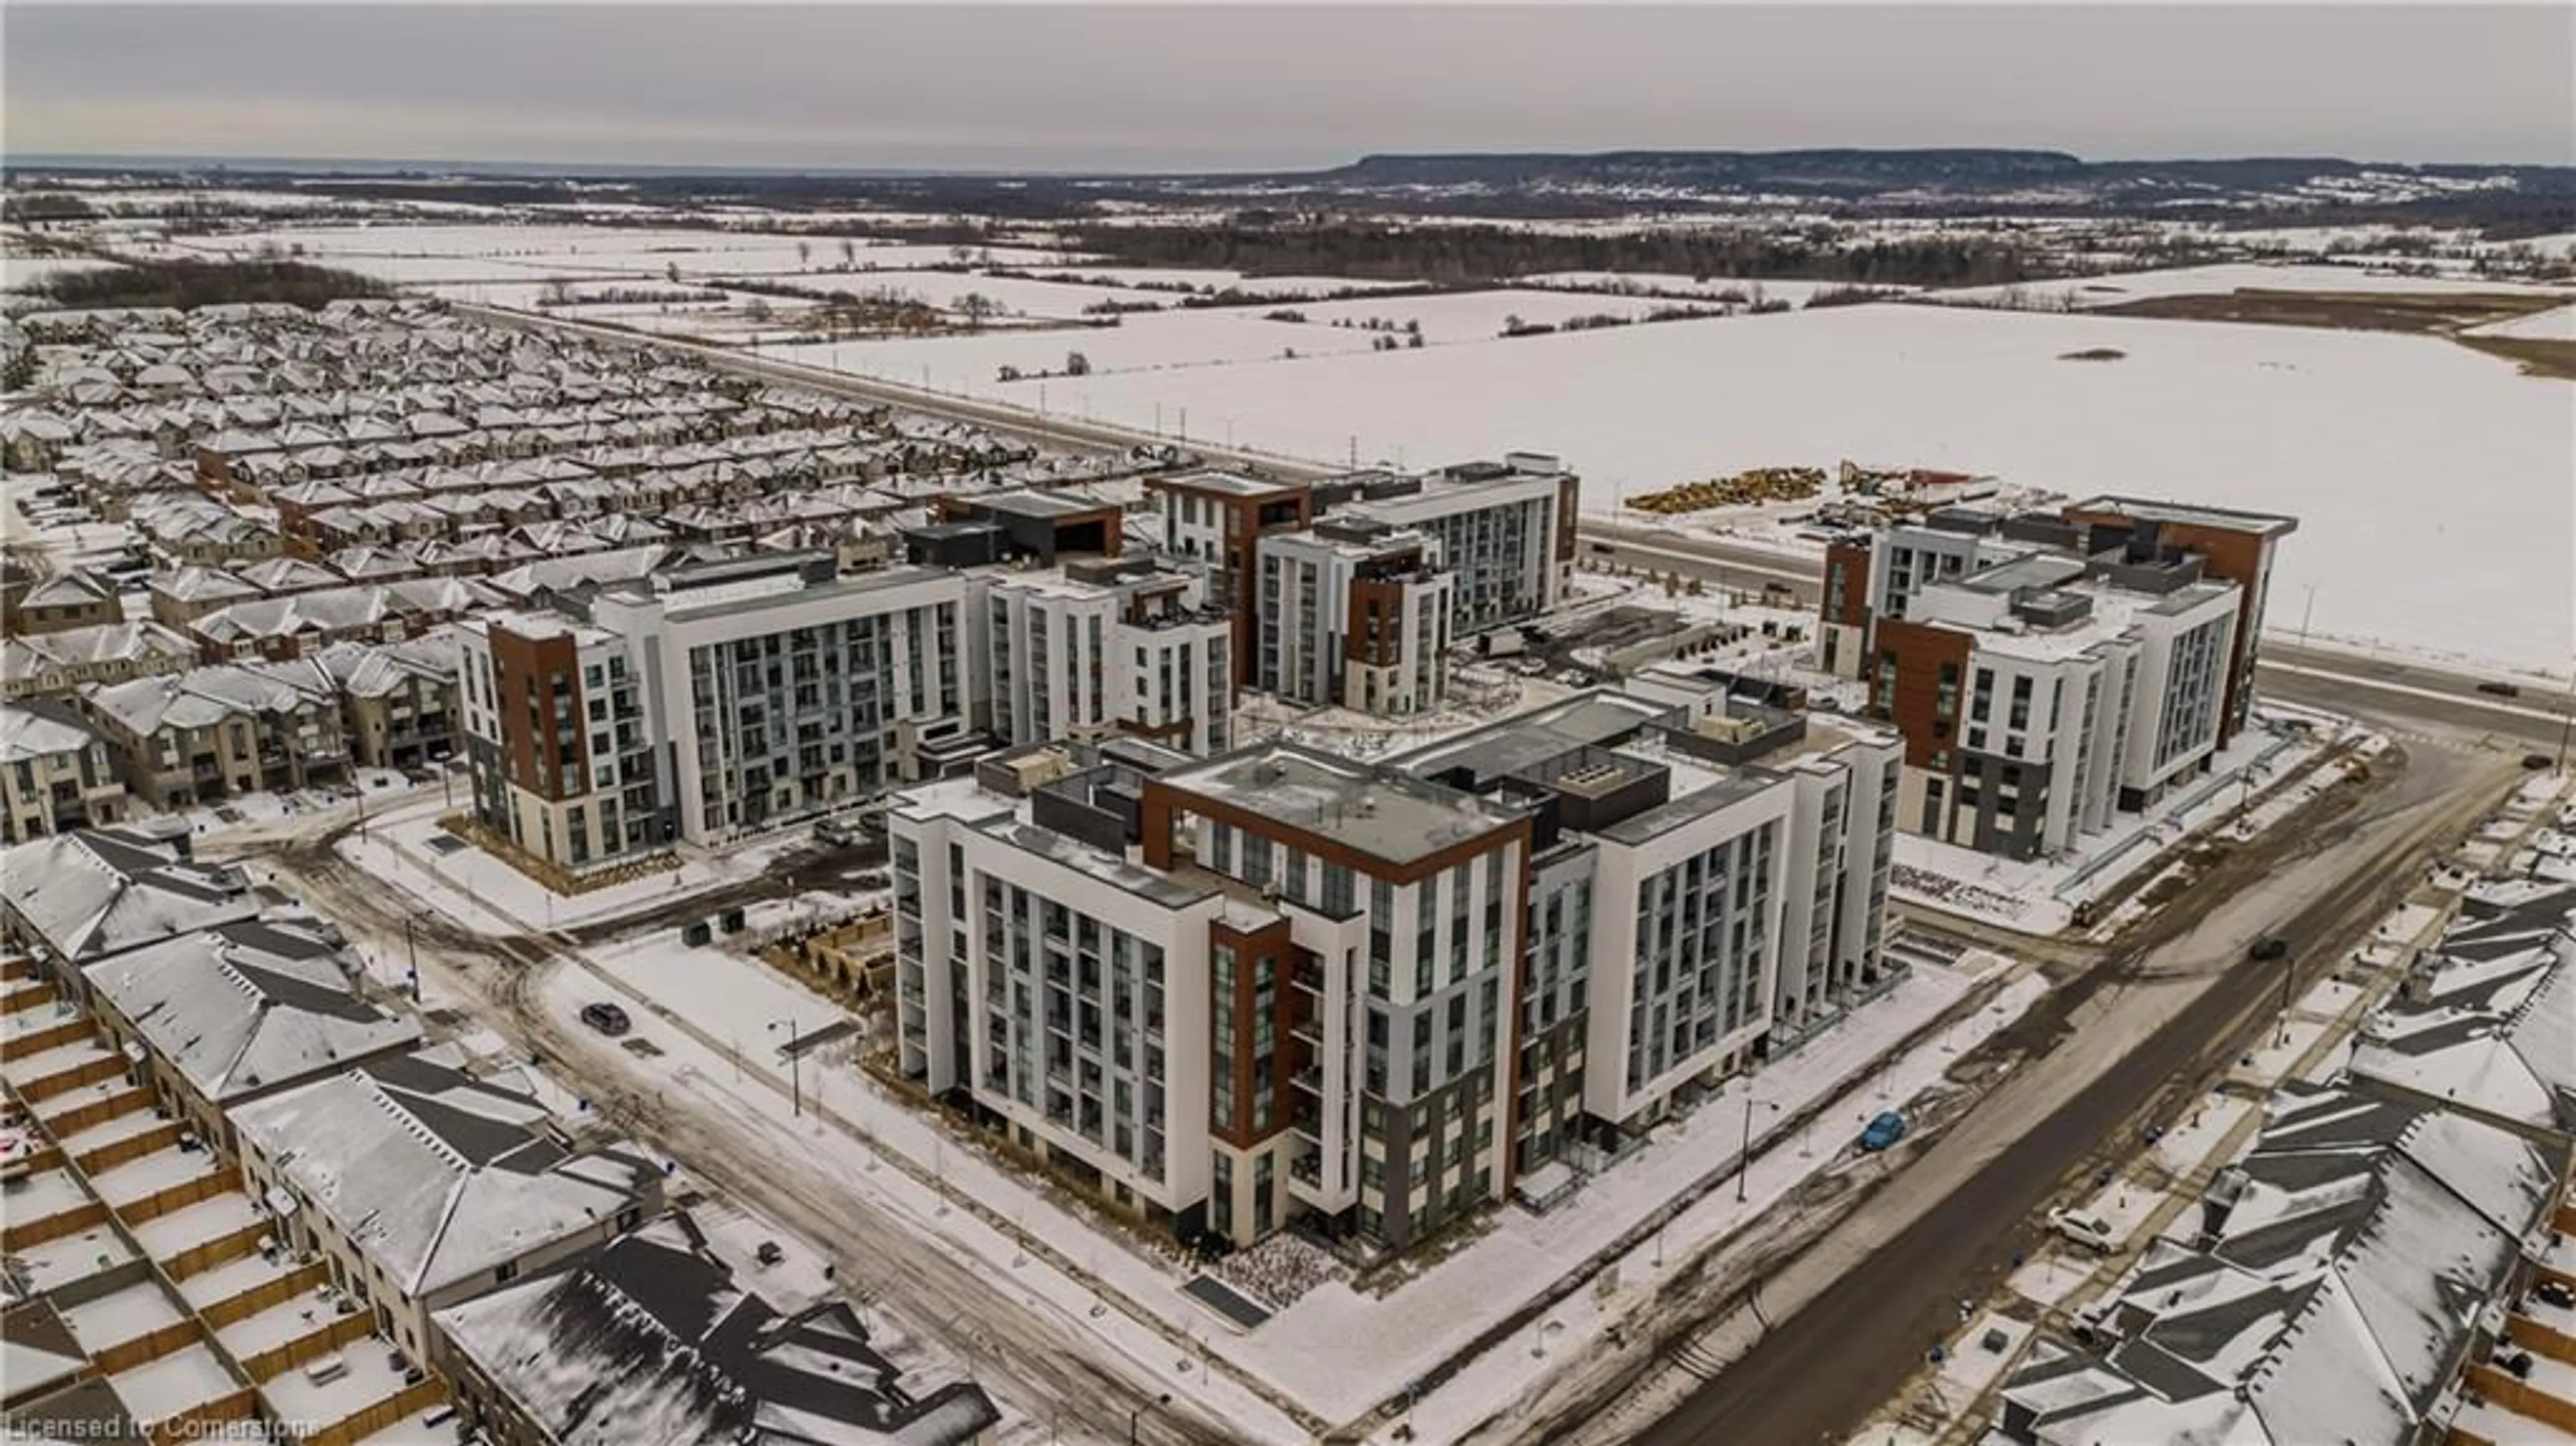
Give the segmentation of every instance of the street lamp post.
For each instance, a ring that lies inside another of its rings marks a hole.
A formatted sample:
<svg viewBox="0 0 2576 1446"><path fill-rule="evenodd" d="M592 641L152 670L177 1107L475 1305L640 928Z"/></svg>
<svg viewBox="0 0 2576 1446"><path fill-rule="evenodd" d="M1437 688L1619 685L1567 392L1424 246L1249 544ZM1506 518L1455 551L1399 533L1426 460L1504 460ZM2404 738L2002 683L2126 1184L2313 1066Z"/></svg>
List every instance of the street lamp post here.
<svg viewBox="0 0 2576 1446"><path fill-rule="evenodd" d="M2300 647L2305 650L2309 641L2309 628L2312 620L2313 608L2316 591L2316 583L2304 584L2306 596L2300 632Z"/></svg>
<svg viewBox="0 0 2576 1446"><path fill-rule="evenodd" d="M795 1047L797 1032L792 1021L788 1020L769 1021L768 1028L774 1030L784 1027L787 1032L785 1044L782 1048L790 1067L792 1109L795 1116L801 1119L801 1079L798 1067L798 1057Z"/></svg>
<svg viewBox="0 0 2576 1446"><path fill-rule="evenodd" d="M407 915L404 920L404 928L409 974L410 991L415 1005L421 1001L421 978L418 965L415 932L415 918Z"/></svg>
<svg viewBox="0 0 2576 1446"><path fill-rule="evenodd" d="M1127 1437L1128 1446L1136 1446L1138 1439L1138 1429L1142 1418L1148 1411L1168 1405L1171 1399L1170 1392L1160 1394L1153 1402L1142 1403L1130 1410Z"/></svg>
<svg viewBox="0 0 2576 1446"><path fill-rule="evenodd" d="M1750 1136L1754 1107L1757 1102L1752 1092L1748 1073L1746 1096L1739 1156L1736 1198L1738 1203L1746 1203L1750 1153ZM1776 1111L1779 1105L1771 1102L1768 1106Z"/></svg>

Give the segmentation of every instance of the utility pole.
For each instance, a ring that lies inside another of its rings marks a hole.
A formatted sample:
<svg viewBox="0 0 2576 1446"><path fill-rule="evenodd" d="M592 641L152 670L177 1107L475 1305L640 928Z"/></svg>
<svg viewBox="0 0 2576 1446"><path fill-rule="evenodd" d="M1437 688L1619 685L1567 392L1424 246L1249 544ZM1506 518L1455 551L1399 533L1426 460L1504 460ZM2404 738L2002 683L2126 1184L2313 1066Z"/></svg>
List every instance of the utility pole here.
<svg viewBox="0 0 2576 1446"><path fill-rule="evenodd" d="M2309 639L2309 627L2312 620L2313 608L2316 591L2316 584L2305 584L2306 601L2303 610L2300 634L2300 646L2303 650L2307 647Z"/></svg>
<svg viewBox="0 0 2576 1446"><path fill-rule="evenodd" d="M404 929L408 962L410 990L413 1002L417 1004L421 1001L422 993L421 978L418 966L415 933L415 917L407 915L404 920Z"/></svg>

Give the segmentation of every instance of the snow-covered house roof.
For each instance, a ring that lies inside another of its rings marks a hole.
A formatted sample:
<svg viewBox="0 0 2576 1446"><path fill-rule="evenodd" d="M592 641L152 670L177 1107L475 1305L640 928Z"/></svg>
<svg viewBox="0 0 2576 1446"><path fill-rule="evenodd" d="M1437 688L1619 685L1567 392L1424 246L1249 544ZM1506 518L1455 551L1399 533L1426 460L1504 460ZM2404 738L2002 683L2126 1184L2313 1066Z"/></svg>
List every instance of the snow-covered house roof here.
<svg viewBox="0 0 2576 1446"><path fill-rule="evenodd" d="M2576 928L2576 889L2563 885L2524 892L2510 900L2464 901L2461 917L2410 978L2404 993L2363 1023L2348 1071L2354 1081L2420 1101L2444 1103L2507 1127L2576 1138Z"/></svg>
<svg viewBox="0 0 2576 1446"><path fill-rule="evenodd" d="M1000 1419L990 1399L972 1382L950 1381L916 1398L898 1368L872 1345L870 1332L847 1301L829 1300L786 1314L734 1277L689 1216L675 1211L622 1236L574 1268L438 1312L446 1337L550 1439L571 1446L837 1446L867 1443L938 1446L967 1442Z"/></svg>
<svg viewBox="0 0 2576 1446"><path fill-rule="evenodd" d="M406 1298L422 1297L592 1230L627 1210L658 1204L661 1172L641 1151L627 1146L575 1154L553 1132L548 1112L535 1096L465 1073L444 1050L372 1059L325 1079L237 1108L232 1119L244 1142L274 1162L305 1203L328 1214Z"/></svg>
<svg viewBox="0 0 2576 1446"><path fill-rule="evenodd" d="M0 765L40 759L67 753L77 753L97 741L93 731L66 708L52 705L49 700L32 700L25 703L0 703Z"/></svg>
<svg viewBox="0 0 2576 1446"><path fill-rule="evenodd" d="M133 826L80 831L32 840L0 853L0 898L17 930L61 958L82 964L209 927L252 917L258 910L238 869L192 863L177 842Z"/></svg>
<svg viewBox="0 0 2576 1446"><path fill-rule="evenodd" d="M315 925L302 921L250 919L123 952L85 969L92 992L129 1020L150 1048L188 1081L200 1097L221 1104L274 1091L382 1053L416 1046L422 1036L418 1021L389 1015L356 995L342 943Z"/></svg>
<svg viewBox="0 0 2576 1446"><path fill-rule="evenodd" d="M2459 1114L2351 1091L2290 1084L2268 1102L2265 1129L2254 1150L2210 1187L2197 1244L2157 1241L2094 1317L2115 1339L2107 1348L2039 1357L2006 1384L2001 1429L2009 1439L2052 1446L2147 1440L2294 1446L2313 1440L2391 1446L2413 1441L2459 1373L2481 1309L2509 1286L2523 1241L2551 1208L2564 1158L2504 1129Z"/></svg>

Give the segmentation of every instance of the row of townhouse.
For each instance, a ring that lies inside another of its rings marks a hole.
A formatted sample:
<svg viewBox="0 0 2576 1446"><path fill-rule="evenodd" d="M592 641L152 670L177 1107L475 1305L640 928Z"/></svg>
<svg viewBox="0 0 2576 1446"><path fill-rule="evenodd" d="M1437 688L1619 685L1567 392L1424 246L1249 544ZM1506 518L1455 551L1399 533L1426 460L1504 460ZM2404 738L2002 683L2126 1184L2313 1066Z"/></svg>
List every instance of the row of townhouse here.
<svg viewBox="0 0 2576 1446"><path fill-rule="evenodd" d="M1180 1235L1250 1243L1302 1216L1319 1229L1402 1247L1459 1215L1602 1158L1724 1077L1788 1047L1880 983L1898 748L1895 736L1749 703L1720 687L1678 703L1607 692L1586 694L1389 763L1364 763L1278 742L1197 760L1140 739L1031 746L983 759L974 774L909 789L893 808L900 1068L1110 1203Z"/></svg>
<svg viewBox="0 0 2576 1446"><path fill-rule="evenodd" d="M2107 1441L2349 1442L2354 1446L2511 1446L2563 1439L2576 1428L2576 1206L2569 1197L2576 1119L2576 885L2519 879L2471 885L2439 940L2410 964L2399 991L2361 1024L2342 1075L2328 1084L2287 1082L2264 1102L2252 1147L2225 1165L2164 1235L2147 1242L2106 1297L2076 1318L2071 1338L2048 1334L2004 1384L1992 1439L2021 1446L2080 1446Z"/></svg>
<svg viewBox="0 0 2576 1446"><path fill-rule="evenodd" d="M443 630L383 646L338 642L291 661L203 666L173 675L87 690L76 699L80 715L100 735L132 795L160 808L185 808L257 791L287 791L344 783L351 768L416 769L447 759L459 749L457 698L459 633Z"/></svg>
<svg viewBox="0 0 2576 1446"><path fill-rule="evenodd" d="M1894 722L1907 741L1902 826L1939 840L2019 859L2060 855L2207 771L2251 716L2255 669L2277 544L2298 525L2287 517L2105 496L2047 512L2011 516L1958 506L1934 511L1920 521L1834 542L1826 555L1817 662L1828 671L1869 681L1871 709Z"/></svg>
<svg viewBox="0 0 2576 1446"><path fill-rule="evenodd" d="M0 970L0 1063L13 1113L11 1175L8 1430L46 1439L164 1439L271 1427L285 1439L334 1446L445 1413L447 1349L437 1314L578 1264L661 1210L665 1166L624 1140L578 1143L546 1111L538 1084L515 1067L480 1067L454 1046L426 1046L418 1020L389 1013L363 997L365 962L326 922L264 913L239 869L194 862L183 830L106 829L35 841L0 855L0 928L17 951Z"/></svg>

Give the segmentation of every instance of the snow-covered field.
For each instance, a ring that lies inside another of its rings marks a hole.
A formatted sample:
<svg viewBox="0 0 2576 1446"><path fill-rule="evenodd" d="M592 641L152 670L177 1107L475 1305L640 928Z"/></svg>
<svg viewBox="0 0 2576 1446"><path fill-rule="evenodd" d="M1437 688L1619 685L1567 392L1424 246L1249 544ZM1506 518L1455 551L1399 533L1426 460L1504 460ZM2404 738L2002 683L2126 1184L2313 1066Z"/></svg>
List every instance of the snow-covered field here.
<svg viewBox="0 0 2576 1446"><path fill-rule="evenodd" d="M1715 300L1722 296L1740 294L1748 301L1769 300L1801 305L1818 292L1843 290L1846 283L1795 279L1747 279L1723 277L1697 277L1674 273L1578 271L1532 273L1515 279L1528 286L1601 292L1620 292L1632 289ZM1890 290L1908 290L1912 288L1876 288Z"/></svg>
<svg viewBox="0 0 2576 1446"><path fill-rule="evenodd" d="M2468 334L2477 336L2572 342L2576 342L2576 304L2561 307L2472 328Z"/></svg>
<svg viewBox="0 0 2576 1446"><path fill-rule="evenodd" d="M1621 495L1749 467L1838 461L1953 468L2067 493L2117 492L2291 513L2302 520L2279 560L2275 603L2303 610L2313 585L2315 633L2458 651L2470 639L2489 658L2529 666L2565 662L2576 605L2567 557L2576 443L2567 383L2519 375L2510 364L2433 338L2269 326L1981 311L1893 304L1661 325L1299 361L1293 373L1262 366L1180 368L1084 379L1083 406L1101 420L1172 430L1183 406L1202 439L1212 418L1231 418L1236 445L1321 461L1359 455L1425 465L1531 446L1561 454L1585 477L1587 505L1607 512ZM985 368L977 390L1034 406L1032 385L993 388ZM2125 353L2115 362L2066 362L2064 354L2102 346ZM894 345L927 348L994 345L988 340ZM1100 365L1104 333L1081 346Z"/></svg>
<svg viewBox="0 0 2576 1446"><path fill-rule="evenodd" d="M1080 351L1093 369L1087 378L1056 380L1049 402L1055 411L1077 411L1083 406L1076 394L1096 391L1108 373L1149 371L1164 375L1213 364L1281 361L1293 350L1302 368L1305 358L1326 353L1367 351L1375 337L1358 329L1270 321L1241 310L1199 310L1130 315L1114 327L1001 330L979 334L782 347L778 359L986 397L998 396L1035 410L1038 400L1034 382L1008 388L996 383L1000 367L1012 366L1024 373L1063 371L1069 352ZM1264 367L1248 368L1267 379L1267 389L1285 388L1305 375ZM1150 388L1136 403L1144 426L1155 424ZM1163 416L1166 430L1179 428L1176 410ZM1202 413L1211 423L1224 413L1218 407ZM1203 423L1194 435L1206 439L1211 433Z"/></svg>
<svg viewBox="0 0 2576 1446"><path fill-rule="evenodd" d="M2575 295L2568 287L2470 277L2422 277L2399 273L2384 258L2378 266L2357 265L2232 263L2031 283L2008 287L1967 288L1931 293L1934 299L1950 302L1995 304L2012 295L2034 308L2062 304L2077 310L2105 307L2153 298L2228 294L2239 290L2403 294L2492 294Z"/></svg>
<svg viewBox="0 0 2576 1446"><path fill-rule="evenodd" d="M306 258L404 283L595 275L664 276L675 265L685 277L826 272L844 265L841 239L753 232L556 225L378 225L337 227L299 227L189 239L189 249L244 255L271 245L284 252L301 246ZM903 269L950 262L954 255L950 247L852 238L850 265L862 270ZM1004 265L1057 267L1072 263L1064 253L1031 247L976 247L973 258Z"/></svg>
<svg viewBox="0 0 2576 1446"><path fill-rule="evenodd" d="M1499 337L1509 320L1516 317L1528 325L1556 325L1572 318L1600 315L1637 318L1659 309L1690 305L1676 301L1611 295L1552 292L1525 288L1383 298L1365 298L1297 305L1296 309L1312 325L1332 327L1344 321L1357 328L1375 319L1398 331L1416 322L1428 343L1480 340Z"/></svg>
<svg viewBox="0 0 2576 1446"><path fill-rule="evenodd" d="M60 275L118 268L118 263L85 257L34 257L0 255L0 290L18 291Z"/></svg>

